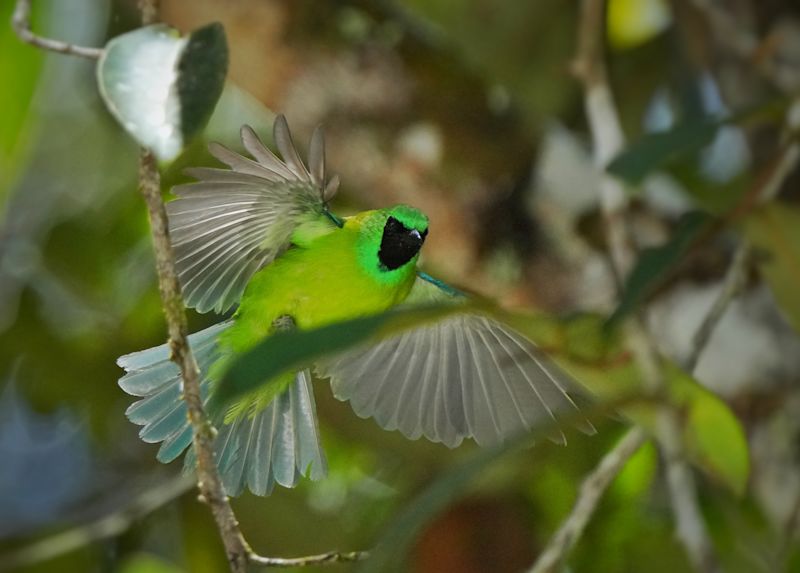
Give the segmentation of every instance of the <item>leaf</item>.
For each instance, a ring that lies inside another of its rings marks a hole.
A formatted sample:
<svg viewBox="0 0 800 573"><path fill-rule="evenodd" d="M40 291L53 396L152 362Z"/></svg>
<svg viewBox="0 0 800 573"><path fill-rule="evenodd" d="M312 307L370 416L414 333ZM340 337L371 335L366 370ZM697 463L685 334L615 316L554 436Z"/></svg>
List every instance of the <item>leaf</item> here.
<svg viewBox="0 0 800 573"><path fill-rule="evenodd" d="M531 443L531 436L525 436L494 447L482 449L462 463L455 465L429 486L406 507L383 532L377 544L370 554L370 558L362 562L357 571L361 573L384 573L388 571L406 571L404 561L412 544L424 527L455 500L459 498L470 483L485 469L511 451L519 449L524 443Z"/></svg>
<svg viewBox="0 0 800 573"><path fill-rule="evenodd" d="M800 332L800 265L800 210L777 203L770 203L751 213L745 222L744 231L754 246L768 253L768 258L760 260L760 267L779 305L796 331Z"/></svg>
<svg viewBox="0 0 800 573"><path fill-rule="evenodd" d="M607 16L607 26L609 42L616 50L626 50L634 48L651 40L671 25L672 17L668 3L664 0L613 0L608 3Z"/></svg>
<svg viewBox="0 0 800 573"><path fill-rule="evenodd" d="M619 339L617 329L608 331L600 316L584 314L559 322L547 317L536 317L532 326L525 329L522 323L513 323L516 327L544 347L560 366L578 380L602 403L643 392L640 370ZM684 443L689 461L713 480L722 484L737 495L744 494L749 474L749 452L745 434L739 421L723 400L705 388L671 361L662 360L662 369L668 385L670 398L684 415ZM647 403L633 404L620 408L623 415L652 434L656 428L656 405Z"/></svg>
<svg viewBox="0 0 800 573"><path fill-rule="evenodd" d="M0 78L5 78L3 89L0 89L0 108L4 117L0 123L0 197L1 199L24 163L23 159L30 144L30 134L29 123L38 119L38 114L30 114L34 92L41 76L43 51L21 42L9 24L14 6L14 2L7 2L0 6L0 22L4 23L0 30Z"/></svg>
<svg viewBox="0 0 800 573"><path fill-rule="evenodd" d="M749 476L749 451L745 434L739 421L727 405L718 397L708 390L696 385L690 399L684 430L684 439L689 458L699 465L709 476L725 485L739 497L744 496Z"/></svg>
<svg viewBox="0 0 800 573"><path fill-rule="evenodd" d="M679 124L669 130L646 135L615 157L608 166L607 171L633 185L641 183L647 175L658 168L675 159L700 149L712 141L718 129L727 123L727 120L713 119L707 119L693 122Z"/></svg>
<svg viewBox="0 0 800 573"><path fill-rule="evenodd" d="M186 37L181 37L177 31L163 24L155 24L118 36L108 42L97 68L97 78L101 95L112 114L137 142L153 151L161 161L173 160L186 145L206 124L223 89L227 68L227 47L224 30L220 24L212 24L197 30Z"/></svg>
<svg viewBox="0 0 800 573"><path fill-rule="evenodd" d="M462 462L453 466L432 483L408 505L384 531L367 560L363 561L357 571L364 573L395 571L406 571L404 561L412 544L423 528L450 504L461 496L473 480L482 472L506 456L530 446L538 439L551 435L558 422L550 420L534 428L528 433L517 436L503 443L492 447L480 449ZM577 418L596 420L614 411L619 404L632 402L636 397L628 396L620 396L613 400L599 401ZM563 420L569 423L568 417Z"/></svg>
<svg viewBox="0 0 800 573"><path fill-rule="evenodd" d="M153 555L145 553L139 553L125 560L123 564L119 569L119 573L182 573L182 569Z"/></svg>
<svg viewBox="0 0 800 573"><path fill-rule="evenodd" d="M622 296L619 304L609 319L609 324L617 324L624 318L630 315L655 289L668 274L683 258L699 234L711 220L710 216L702 212L697 211L686 214L681 220L670 238L664 245L643 250L640 254L634 267L626 278Z"/></svg>
<svg viewBox="0 0 800 573"><path fill-rule="evenodd" d="M755 106L724 117L707 117L681 123L666 131L648 134L633 143L612 160L607 167L607 171L634 186L642 182L646 176L657 169L699 150L711 143L720 129L733 124L741 125L764 119L768 119L784 113L789 101L783 98L769 100Z"/></svg>
<svg viewBox="0 0 800 573"><path fill-rule="evenodd" d="M275 114L251 94L231 81L227 81L224 89L204 132L204 136L207 140L218 142L230 148L235 149L241 146L241 126L247 124L263 137L271 137Z"/></svg>
<svg viewBox="0 0 800 573"><path fill-rule="evenodd" d="M629 503L644 496L649 490L657 475L658 463L657 449L652 441L648 441L631 456L615 479L610 489L610 494L620 496L622 503Z"/></svg>
<svg viewBox="0 0 800 573"><path fill-rule="evenodd" d="M307 330L280 331L268 337L236 360L224 374L215 395L213 408L228 404L237 398L280 380L281 374L310 364L322 357L342 351L373 338L397 333L455 313L477 308L476 304L441 304L394 310L375 315L357 318Z"/></svg>

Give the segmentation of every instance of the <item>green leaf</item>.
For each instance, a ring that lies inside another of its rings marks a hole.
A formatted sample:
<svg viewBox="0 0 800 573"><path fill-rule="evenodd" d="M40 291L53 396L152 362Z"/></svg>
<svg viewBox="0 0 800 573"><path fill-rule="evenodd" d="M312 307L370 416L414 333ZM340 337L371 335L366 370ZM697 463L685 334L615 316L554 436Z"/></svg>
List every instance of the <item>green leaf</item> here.
<svg viewBox="0 0 800 573"><path fill-rule="evenodd" d="M263 137L271 137L275 114L249 92L230 81L225 84L224 89L204 132L204 136L207 140L218 142L228 147L235 149L241 146L241 126L247 124Z"/></svg>
<svg viewBox="0 0 800 573"><path fill-rule="evenodd" d="M620 339L618 330L609 331L600 316L585 314L560 321L542 316L535 317L527 329L522 320L512 324L544 347L562 368L578 380L602 403L643 392L641 372ZM738 495L744 494L749 474L749 452L744 432L739 421L723 401L670 361L662 360L662 366L672 403L684 413L684 441L689 461L713 480L722 484ZM649 403L634 404L620 409L628 419L652 433L656 430L656 405Z"/></svg>
<svg viewBox="0 0 800 573"><path fill-rule="evenodd" d="M472 482L485 470L506 456L530 447L537 440L552 434L554 428L561 424L569 424L569 417L565 417L561 422L548 421L532 429L530 433L520 435L493 447L479 449L464 461L451 467L408 504L383 532L368 559L362 562L358 569L359 573L365 573L395 571L407 571L404 561L408 555L410 547L423 528L456 499L462 496ZM600 400L582 414L581 419L597 420L615 411L620 404L634 402L635 396L619 396L613 400Z"/></svg>
<svg viewBox="0 0 800 573"><path fill-rule="evenodd" d="M223 89L227 68L227 47L224 30L220 24L212 24L195 31L187 37L181 37L177 31L163 24L158 24L141 28L119 36L109 41L98 64L97 77L101 95L112 114L137 142L153 151L161 161L173 160L186 145L206 124Z"/></svg>
<svg viewBox="0 0 800 573"><path fill-rule="evenodd" d="M377 544L370 554L370 558L362 562L357 571L361 573L384 573L390 571L406 571L405 562L412 544L424 527L455 500L459 498L470 483L483 471L511 451L519 449L523 444L532 442L531 436L525 436L494 447L482 449L465 461L456 465L429 486L406 507L383 532Z"/></svg>
<svg viewBox="0 0 800 573"><path fill-rule="evenodd" d="M649 441L637 450L627 462L612 484L610 494L619 496L624 501L629 503L645 495L656 478L658 466L658 457L657 450L653 442Z"/></svg>
<svg viewBox="0 0 800 573"><path fill-rule="evenodd" d="M357 318L307 330L279 331L268 337L236 360L225 373L214 396L214 408L229 404L237 398L260 389L265 389L265 385L280 382L282 374L312 363L322 357L342 351L371 339L396 333L428 323L455 313L477 308L478 304L439 304L390 311L380 314Z"/></svg>
<svg viewBox="0 0 800 573"><path fill-rule="evenodd" d="M653 171L669 162L698 150L711 142L719 128L725 124L727 120L711 119L706 119L694 122L679 124L667 131L648 134L637 141L630 147L621 152L607 167L607 171L633 185L640 183Z"/></svg>
<svg viewBox="0 0 800 573"><path fill-rule="evenodd" d="M749 458L749 451L745 434L739 421L727 405L718 397L704 388L699 388L690 405L686 422L684 437L690 459L692 459L711 476L725 485L738 496L743 496L748 482L750 465Z"/></svg>
<svg viewBox="0 0 800 573"><path fill-rule="evenodd" d="M648 134L633 143L609 163L607 171L634 186L642 182L647 175L664 166L701 149L713 141L719 129L727 125L734 124L741 125L764 119L774 118L784 113L789 101L783 98L777 98L725 117L707 117L681 123L666 131Z"/></svg>
<svg viewBox="0 0 800 573"><path fill-rule="evenodd" d="M670 238L664 245L643 250L630 274L626 277L623 294L619 304L609 319L609 324L617 324L624 318L630 315L648 297L675 266L682 260L694 241L711 220L710 216L702 212L690 212L683 217Z"/></svg>
<svg viewBox="0 0 800 573"><path fill-rule="evenodd" d="M666 373L673 399L684 413L684 442L689 459L699 467L711 478L727 487L739 497L744 494L749 476L749 450L746 437L740 422L723 400L700 384L692 377L673 364L667 363Z"/></svg>
<svg viewBox="0 0 800 573"><path fill-rule="evenodd" d="M0 121L0 200L3 196L24 163L22 159L28 147L30 138L29 121L37 119L30 114L34 92L41 76L43 51L24 43L18 38L9 24L14 6L14 2L7 2L0 5L0 47L0 78L4 78L3 87L0 91L0 108L2 112L2 121Z"/></svg>
<svg viewBox="0 0 800 573"><path fill-rule="evenodd" d="M134 555L130 558L125 560L119 570L119 573L182 573L182 569L153 555L143 553Z"/></svg>
<svg viewBox="0 0 800 573"><path fill-rule="evenodd" d="M796 331L800 332L800 265L800 210L777 203L771 203L753 212L745 222L744 231L754 246L766 252L768 256L760 261L760 267L779 305Z"/></svg>

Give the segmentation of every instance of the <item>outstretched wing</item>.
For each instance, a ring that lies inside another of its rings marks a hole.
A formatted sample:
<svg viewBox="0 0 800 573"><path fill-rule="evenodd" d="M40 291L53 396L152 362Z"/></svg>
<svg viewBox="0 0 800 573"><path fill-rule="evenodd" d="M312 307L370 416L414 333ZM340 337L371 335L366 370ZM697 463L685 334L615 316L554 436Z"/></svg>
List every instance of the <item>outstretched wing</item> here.
<svg viewBox="0 0 800 573"><path fill-rule="evenodd" d="M490 445L578 409L575 400L580 394L571 378L524 336L487 316L466 313L454 315L437 323L410 330L372 345L350 351L317 366L319 375L330 377L334 394L339 400L348 400L358 416L374 418L386 430L399 430L411 440L422 436L454 448L466 437L472 437L479 445ZM405 304L419 304L425 302L463 300L465 295L422 273ZM588 432L595 431L587 420L580 428ZM552 439L563 442L565 437L559 429Z"/></svg>
<svg viewBox="0 0 800 573"><path fill-rule="evenodd" d="M247 283L254 273L270 262L289 246L292 233L298 225L315 217L326 218L326 201L332 197L338 185L338 178L326 179L323 133L319 128L315 131L310 144L308 169L302 162L293 143L285 118L280 114L274 122L274 140L283 159L279 159L260 140L251 127L243 126L241 132L242 143L253 159L246 158L218 144L210 144L209 151L230 168L194 168L186 171L198 181L177 186L172 190L179 198L167 204L171 236L176 257L176 262L186 304L202 313L211 310L223 313L240 299Z"/></svg>

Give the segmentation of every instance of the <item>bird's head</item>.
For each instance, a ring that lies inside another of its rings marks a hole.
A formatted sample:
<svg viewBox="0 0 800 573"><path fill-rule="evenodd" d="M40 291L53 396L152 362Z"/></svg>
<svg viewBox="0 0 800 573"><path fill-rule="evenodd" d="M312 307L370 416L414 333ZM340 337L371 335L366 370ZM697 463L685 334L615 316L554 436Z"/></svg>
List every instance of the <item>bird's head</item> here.
<svg viewBox="0 0 800 573"><path fill-rule="evenodd" d="M347 225L357 226L359 234L359 251L369 267L375 268L384 273L399 269L416 259L428 233L428 218L420 210L404 205L397 205L393 207L365 212L349 219Z"/></svg>

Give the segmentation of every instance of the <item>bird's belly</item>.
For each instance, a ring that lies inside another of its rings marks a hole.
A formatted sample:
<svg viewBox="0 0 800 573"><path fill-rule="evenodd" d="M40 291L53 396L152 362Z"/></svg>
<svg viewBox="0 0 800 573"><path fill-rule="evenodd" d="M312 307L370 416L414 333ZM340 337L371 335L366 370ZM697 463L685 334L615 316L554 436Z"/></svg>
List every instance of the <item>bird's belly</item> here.
<svg viewBox="0 0 800 573"><path fill-rule="evenodd" d="M274 319L286 315L291 316L298 328L307 329L357 317L382 312L404 300L410 290L415 275L412 269L407 280L391 284L381 284L359 268L355 257L338 257L335 263L310 261L308 252L299 251L287 253L254 276L243 298L232 330L240 332L239 343L232 345L240 350L270 333Z"/></svg>
<svg viewBox="0 0 800 573"><path fill-rule="evenodd" d="M381 285L359 273L347 273L343 276L336 273L313 271L307 273L301 287L291 293L289 306L293 308L291 314L300 328L305 329L318 327L335 322L382 312L401 302L408 293L408 289L396 286Z"/></svg>

